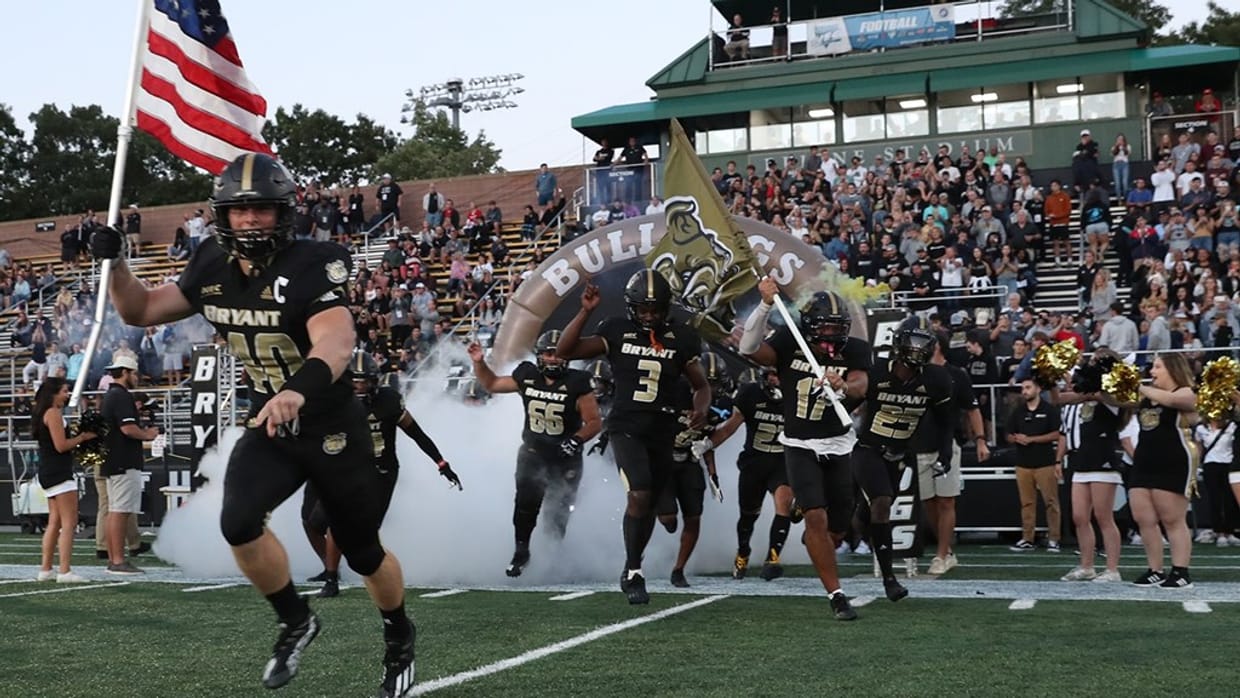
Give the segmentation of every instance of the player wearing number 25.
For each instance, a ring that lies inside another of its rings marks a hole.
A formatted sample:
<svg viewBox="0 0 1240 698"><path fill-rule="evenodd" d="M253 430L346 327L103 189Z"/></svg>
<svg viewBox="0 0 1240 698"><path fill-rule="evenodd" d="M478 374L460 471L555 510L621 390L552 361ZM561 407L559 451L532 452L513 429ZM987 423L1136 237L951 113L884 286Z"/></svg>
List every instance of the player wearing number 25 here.
<svg viewBox="0 0 1240 698"><path fill-rule="evenodd" d="M130 325L147 326L171 322L200 311L226 340L251 379L251 409L246 431L234 447L224 476L221 529L241 570L272 605L280 622L279 638L261 677L266 688L279 688L297 673L302 653L320 630L320 621L292 585L285 550L265 524L269 513L309 480L320 494L336 542L351 567L365 578L365 585L382 616L386 649L381 696L400 695L413 683L414 629L404 611L403 578L398 560L381 546L378 535L383 500L379 473L373 464L371 439L366 413L346 373L355 344L354 323L346 302L351 260L346 250L332 243L295 242L292 233L296 203L296 181L284 166L268 155L249 153L230 162L216 179L212 203L218 233L198 247L178 281L148 288L128 270L120 254L120 231L107 229L94 233L91 248L97 258L115 260L108 292L121 317Z"/></svg>
<svg viewBox="0 0 1240 698"><path fill-rule="evenodd" d="M655 524L655 495L662 491L676 465L672 457L674 438L681 427L677 405L678 380L685 375L694 391L688 427L699 430L706 425L711 401L711 390L699 359L701 342L695 330L669 317L672 293L666 278L648 268L633 275L626 284L624 294L627 316L606 318L598 324L594 335L581 337L585 323L602 300L597 286L587 283L581 298L581 308L564 330L557 344L557 356L564 360L585 359L606 355L613 373L616 396L607 423L610 445L628 495L622 527L627 557L620 586L631 605L649 603L641 564Z"/></svg>
<svg viewBox="0 0 1240 698"><path fill-rule="evenodd" d="M583 445L601 431L601 419L589 372L567 368L567 362L554 355L561 332L551 329L538 337L534 349L536 363L524 362L515 367L510 376L497 376L485 361L484 350L477 342L467 348L479 383L489 394L518 393L523 400L526 416L516 467L516 491L513 516L515 551L505 574L518 578L530 559L530 540L545 499L549 499L552 536L563 539L581 479Z"/></svg>

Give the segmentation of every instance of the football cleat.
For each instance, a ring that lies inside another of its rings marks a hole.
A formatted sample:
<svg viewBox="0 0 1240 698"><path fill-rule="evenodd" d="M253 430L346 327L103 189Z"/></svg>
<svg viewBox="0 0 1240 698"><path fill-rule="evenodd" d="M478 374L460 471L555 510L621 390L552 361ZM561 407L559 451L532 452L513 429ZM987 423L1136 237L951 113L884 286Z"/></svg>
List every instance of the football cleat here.
<svg viewBox="0 0 1240 698"><path fill-rule="evenodd" d="M789 516L789 518L792 524L797 524L802 522L804 518L804 509L793 500Z"/></svg>
<svg viewBox="0 0 1240 698"><path fill-rule="evenodd" d="M842 591L838 591L829 595L829 599L835 619L843 621L851 621L857 619L857 614L851 606L847 597Z"/></svg>
<svg viewBox="0 0 1240 698"><path fill-rule="evenodd" d="M309 583L322 583L327 581L329 572L325 569L318 574L308 578L305 580Z"/></svg>
<svg viewBox="0 0 1240 698"><path fill-rule="evenodd" d="M688 588L690 585L685 576L683 569L673 569L670 579L671 584L675 587L680 588Z"/></svg>
<svg viewBox="0 0 1240 698"><path fill-rule="evenodd" d="M908 596L908 591L897 579L891 578L883 581L884 590L887 597L891 602L896 602Z"/></svg>
<svg viewBox="0 0 1240 698"><path fill-rule="evenodd" d="M631 605L649 604L649 596L647 592L644 577L640 570L628 570L622 584L622 589Z"/></svg>
<svg viewBox="0 0 1240 698"><path fill-rule="evenodd" d="M273 650L273 655L264 668L262 680L264 686L270 689L280 688L288 683L297 673L302 653L319 633L321 627L317 615L311 611L302 622L294 626L280 622L280 632Z"/></svg>
<svg viewBox="0 0 1240 698"><path fill-rule="evenodd" d="M734 565L732 575L733 579L738 580L744 579L746 575L748 566L748 555L741 555L739 552L734 559Z"/></svg>
<svg viewBox="0 0 1240 698"><path fill-rule="evenodd" d="M378 696L380 698L400 698L411 695L415 678L415 663L414 642L416 631L411 625L411 634L403 640L385 640L386 648L383 664L384 673Z"/></svg>
<svg viewBox="0 0 1240 698"><path fill-rule="evenodd" d="M771 581L783 576L784 572L779 556L773 548L769 551L760 573L760 577L766 581Z"/></svg>
<svg viewBox="0 0 1240 698"><path fill-rule="evenodd" d="M528 548L517 548L508 567L505 572L508 577L519 577L522 573L524 568L528 563L530 559L530 554Z"/></svg>

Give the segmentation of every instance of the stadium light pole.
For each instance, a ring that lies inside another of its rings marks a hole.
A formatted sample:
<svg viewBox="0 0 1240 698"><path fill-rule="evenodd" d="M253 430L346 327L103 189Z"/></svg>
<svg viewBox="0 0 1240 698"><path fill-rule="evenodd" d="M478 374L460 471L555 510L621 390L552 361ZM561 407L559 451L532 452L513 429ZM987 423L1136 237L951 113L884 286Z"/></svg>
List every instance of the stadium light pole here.
<svg viewBox="0 0 1240 698"><path fill-rule="evenodd" d="M466 79L453 78L441 83L422 86L416 91L412 89L405 89L406 102L402 106L400 123L405 124L411 123L408 115L419 103L429 106L451 109L453 128L460 130L460 114L475 111L489 111L516 108L518 104L508 98L524 93L524 89L516 84L525 77L519 73L507 73Z"/></svg>

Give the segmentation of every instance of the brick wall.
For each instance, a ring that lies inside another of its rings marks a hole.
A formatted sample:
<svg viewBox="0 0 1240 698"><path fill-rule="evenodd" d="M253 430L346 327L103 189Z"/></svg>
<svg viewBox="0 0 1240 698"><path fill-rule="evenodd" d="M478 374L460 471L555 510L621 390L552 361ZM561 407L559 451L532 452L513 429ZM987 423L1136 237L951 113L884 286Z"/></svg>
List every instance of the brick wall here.
<svg viewBox="0 0 1240 698"><path fill-rule="evenodd" d="M455 206L463 212L471 199L485 211L488 201L494 199L502 210L506 221L520 220L525 204L537 204L534 189L537 169L508 173L429 180L401 181L404 193L401 212L402 224L417 229L423 220L422 198L432 180L441 194L454 200ZM15 260L46 254L59 254L59 236L66 226L76 225L79 215L6 222L0 222L0 247L7 249ZM143 208L143 241L167 245L172 241L176 228L183 223L184 216L197 208L206 208L206 202L189 202L182 204ZM582 167L553 167L559 185L570 199L574 190L584 184L584 171ZM372 215L378 208L373 186L362 188L367 200L367 214ZM35 233L35 224L42 221L55 221L55 231ZM101 220L106 213L106 202L101 202L96 210Z"/></svg>

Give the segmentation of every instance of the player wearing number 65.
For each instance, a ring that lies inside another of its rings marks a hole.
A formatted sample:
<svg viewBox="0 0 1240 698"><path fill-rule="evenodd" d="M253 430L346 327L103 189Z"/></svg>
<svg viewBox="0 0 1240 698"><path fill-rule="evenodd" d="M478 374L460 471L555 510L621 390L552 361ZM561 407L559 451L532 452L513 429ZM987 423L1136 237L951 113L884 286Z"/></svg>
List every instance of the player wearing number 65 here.
<svg viewBox="0 0 1240 698"><path fill-rule="evenodd" d="M246 429L231 454L224 477L221 529L241 570L272 605L280 622L279 637L261 678L268 689L284 686L297 672L303 652L320 630L320 620L292 585L285 550L266 525L267 515L309 480L320 494L336 542L351 567L365 578L366 586L382 617L386 650L380 696L405 695L414 682L414 629L404 610L403 578L398 560L381 546L378 535L383 497L366 415L346 373L355 344L354 323L346 302L351 260L346 250L332 243L294 242L292 231L296 204L296 181L283 165L268 155L249 153L232 160L217 177L211 201L218 234L200 245L177 282L148 288L128 270L120 254L121 232L112 228L97 231L90 242L95 258L115 260L108 292L122 319L130 325L149 326L175 321L200 311L224 338L251 378L251 410Z"/></svg>
<svg viewBox="0 0 1240 698"><path fill-rule="evenodd" d="M497 376L486 362L483 348L476 342L467 347L477 380L489 394L518 393L523 400L526 416L516 467L516 491L513 516L515 552L505 574L511 577L519 577L530 559L530 543L544 500L549 499L552 536L563 539L581 480L583 445L601 431L599 408L589 373L571 368L554 354L561 332L552 329L538 337L534 349L536 363L522 362L507 376Z"/></svg>
<svg viewBox="0 0 1240 698"><path fill-rule="evenodd" d="M602 300L598 287L588 282L581 297L581 309L565 328L557 346L557 355L565 360L594 358L605 354L611 366L615 387L614 403L608 417L607 427L614 458L628 494L622 528L627 559L621 580L621 588L631 605L649 603L641 561L655 525L654 496L661 492L676 468L672 455L675 436L681 430L677 407L677 385L681 375L688 377L693 393L688 428L701 430L706 424L711 402L711 390L699 359L701 343L695 330L669 317L672 289L663 275L647 268L631 276L623 290L627 311L626 317L609 317L600 322L594 335L581 337L585 323Z"/></svg>

